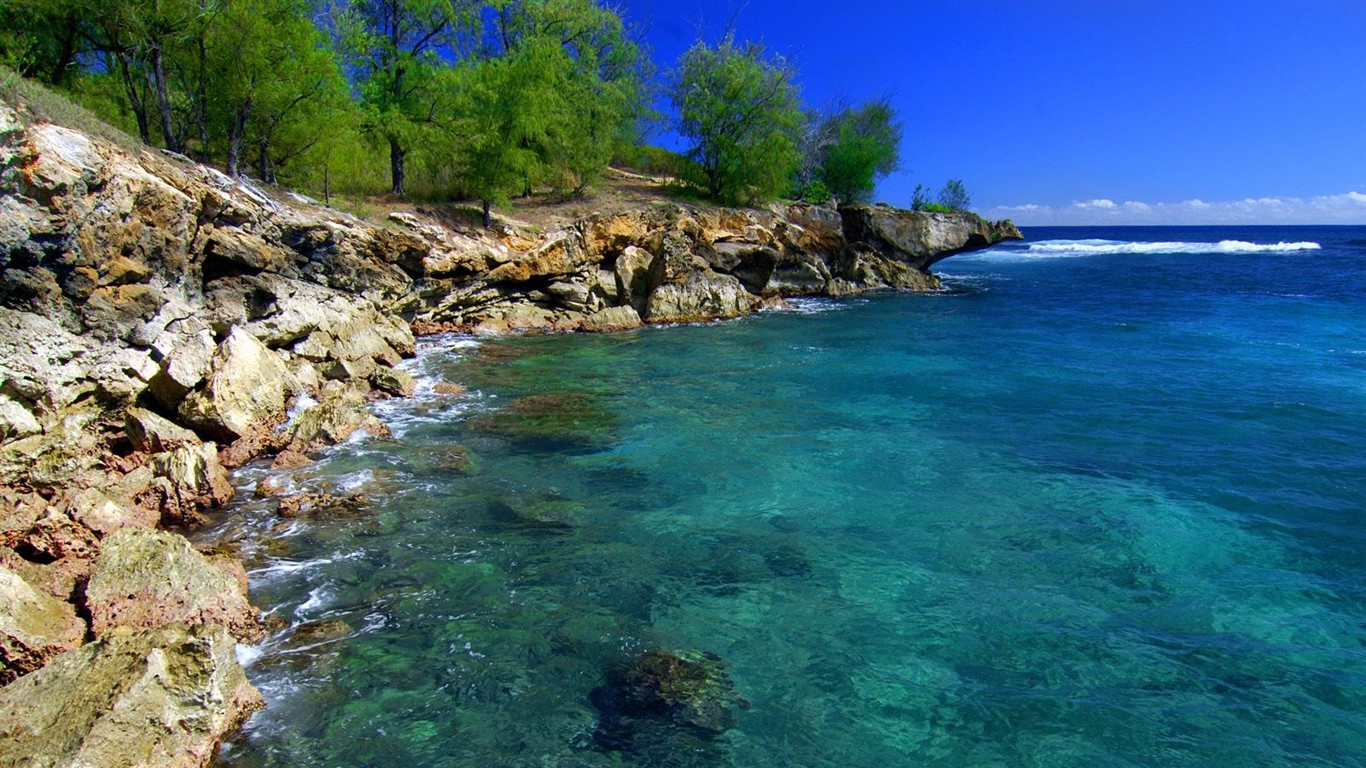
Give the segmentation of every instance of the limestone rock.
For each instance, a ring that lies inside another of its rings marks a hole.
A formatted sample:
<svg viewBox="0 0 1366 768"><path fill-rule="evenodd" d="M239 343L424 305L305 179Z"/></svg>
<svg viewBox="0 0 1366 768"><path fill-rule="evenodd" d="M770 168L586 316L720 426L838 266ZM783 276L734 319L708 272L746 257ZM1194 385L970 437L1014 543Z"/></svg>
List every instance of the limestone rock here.
<svg viewBox="0 0 1366 768"><path fill-rule="evenodd" d="M166 353L160 365L160 369L149 385L154 396L165 406L174 408L179 405L185 395L200 384L211 370L213 355L217 348L212 334L207 327L196 332L183 335L165 333L154 344L174 345Z"/></svg>
<svg viewBox="0 0 1366 768"><path fill-rule="evenodd" d="M164 523L194 527L201 524L200 510L221 506L231 500L235 491L220 461L216 445L212 443L197 443L192 445L183 445L153 456L149 464L154 476L153 487L160 495L157 506L162 510L162 519Z"/></svg>
<svg viewBox="0 0 1366 768"><path fill-rule="evenodd" d="M641 327L642 323L640 316L634 308L629 306L617 306L603 309L589 316L581 326L582 330L589 332L610 332L628 330Z"/></svg>
<svg viewBox="0 0 1366 768"><path fill-rule="evenodd" d="M94 765L103 768L201 768L210 762L220 741L239 727L252 712L265 706L259 694L248 682L236 658L234 640L222 626L188 628L178 624L153 631L120 627L88 645L57 657L45 667L0 690L0 765L36 768L74 768Z"/></svg>
<svg viewBox="0 0 1366 768"><path fill-rule="evenodd" d="M989 222L974 214L965 212L945 213L914 212L884 206L852 205L840 209L847 241L852 244L864 244L884 256L907 264L918 271L927 273L931 265L954 254L985 248L1007 239L1021 239L1018 229L1009 221Z"/></svg>
<svg viewBox="0 0 1366 768"><path fill-rule="evenodd" d="M396 396L407 397L413 394L416 387L416 383L413 377L405 371L380 365L372 374L372 381L377 389Z"/></svg>
<svg viewBox="0 0 1366 768"><path fill-rule="evenodd" d="M168 451L181 446L198 445L201 441L193 432L177 425L165 418L151 411L137 407L129 407L125 413L125 427L127 435L135 450L153 453Z"/></svg>
<svg viewBox="0 0 1366 768"><path fill-rule="evenodd" d="M706 270L688 273L682 282L661 284L650 294L645 317L651 322L691 322L711 319L735 317L752 311L758 300L746 290L737 278Z"/></svg>
<svg viewBox="0 0 1366 768"><path fill-rule="evenodd" d="M115 627L154 629L176 623L226 626L239 640L254 641L263 635L255 610L249 604L234 575L215 565L194 549L186 539L174 533L128 527L115 532L105 539L86 590L86 601L94 634L100 638Z"/></svg>
<svg viewBox="0 0 1366 768"><path fill-rule="evenodd" d="M37 590L13 572L0 565L0 686L9 684L16 678L40 668L51 657L79 646L84 638L86 627L76 614L74 607Z"/></svg>
<svg viewBox="0 0 1366 768"><path fill-rule="evenodd" d="M305 451L323 445L329 445L341 442L360 429L373 417L368 408L364 386L346 386L327 394L318 402L305 409L299 416L290 430L291 444Z"/></svg>
<svg viewBox="0 0 1366 768"><path fill-rule="evenodd" d="M75 492L67 498L66 513L71 519L102 537L124 527L152 527L158 522L159 512L114 498L99 489L91 488Z"/></svg>
<svg viewBox="0 0 1366 768"><path fill-rule="evenodd" d="M33 414L25 407L7 396L0 394L0 441L22 438L42 432L41 426Z"/></svg>
<svg viewBox="0 0 1366 768"><path fill-rule="evenodd" d="M283 414L287 398L300 388L281 358L244 330L235 327L214 354L211 373L204 388L191 394L180 407L180 417L203 434L230 442L247 433L252 427L276 420Z"/></svg>
<svg viewBox="0 0 1366 768"><path fill-rule="evenodd" d="M656 264L654 255L636 246L627 246L616 259L615 274L619 299L624 303L628 303L639 312L643 312L651 292L663 277L663 262Z"/></svg>

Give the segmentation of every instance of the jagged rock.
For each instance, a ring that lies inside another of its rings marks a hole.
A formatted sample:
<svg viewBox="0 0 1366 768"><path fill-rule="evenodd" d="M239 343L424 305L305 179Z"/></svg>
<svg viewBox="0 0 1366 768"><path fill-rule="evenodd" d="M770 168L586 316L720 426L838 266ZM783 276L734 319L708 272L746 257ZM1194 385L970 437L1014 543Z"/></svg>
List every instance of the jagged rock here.
<svg viewBox="0 0 1366 768"><path fill-rule="evenodd" d="M86 603L93 633L100 638L116 626L153 629L179 622L193 626L218 624L228 627L237 639L257 641L263 634L255 611L240 588L236 575L210 561L194 549L186 539L174 533L127 527L105 538L86 589Z"/></svg>
<svg viewBox="0 0 1366 768"><path fill-rule="evenodd" d="M96 766L103 768L200 768L210 762L221 740L239 727L252 712L265 706L259 694L248 682L236 658L234 641L220 625L188 628L177 624L153 631L120 627L87 645L57 657L45 667L0 689L0 765L45 768Z"/></svg>
<svg viewBox="0 0 1366 768"><path fill-rule="evenodd" d="M509 261L489 271L484 278L491 283L511 282L524 283L535 278L576 274L587 266L595 263L587 249L583 247L577 232L567 230L548 234L541 244L530 250L516 255Z"/></svg>
<svg viewBox="0 0 1366 768"><path fill-rule="evenodd" d="M313 463L313 460L308 457L304 452L297 449L289 448L279 453L272 462L271 468L277 470L282 470L298 469Z"/></svg>
<svg viewBox="0 0 1366 768"><path fill-rule="evenodd" d="M632 306L617 306L603 309L591 315L582 322L581 329L590 332L610 332L634 329L640 327L642 323L640 316Z"/></svg>
<svg viewBox="0 0 1366 768"><path fill-rule="evenodd" d="M0 686L9 684L16 678L38 669L51 657L80 646L86 630L85 624L77 617L74 607L37 590L9 569L0 566Z"/></svg>
<svg viewBox="0 0 1366 768"><path fill-rule="evenodd" d="M619 300L628 303L640 313L644 311L651 293L663 277L663 261L656 263L654 255L636 246L626 246L616 260L615 273Z"/></svg>
<svg viewBox="0 0 1366 768"><path fill-rule="evenodd" d="M434 393L449 396L456 396L464 394L468 389L461 385L449 382L437 382L432 388Z"/></svg>
<svg viewBox="0 0 1366 768"><path fill-rule="evenodd" d="M7 396L0 394L0 441L4 441L31 436L41 432L42 428L34 415L25 407Z"/></svg>
<svg viewBox="0 0 1366 768"><path fill-rule="evenodd" d="M61 561L85 561L93 558L100 548L99 540L90 529L79 524L55 507L51 507L26 530L12 529L4 532L2 542L30 562L45 564Z"/></svg>
<svg viewBox="0 0 1366 768"><path fill-rule="evenodd" d="M115 499L95 487L76 492L67 498L66 513L71 519L102 537L124 527L151 527L158 521L159 512L135 504Z"/></svg>
<svg viewBox="0 0 1366 768"><path fill-rule="evenodd" d="M179 447L153 456L148 464L153 474L152 489L159 497L156 506L161 509L162 521L168 524L196 527L202 523L201 511L226 504L234 496L234 489L220 460L216 445L212 443L197 443Z"/></svg>
<svg viewBox="0 0 1366 768"><path fill-rule="evenodd" d="M413 394L416 387L416 383L413 377L405 371L380 365L372 374L371 378L375 387L380 390L396 396L407 397Z"/></svg>
<svg viewBox="0 0 1366 768"><path fill-rule="evenodd" d="M689 272L682 282L661 284L649 296L645 318L652 322L691 322L701 320L735 317L752 311L759 299L747 291L736 277L716 273L709 270Z"/></svg>
<svg viewBox="0 0 1366 768"><path fill-rule="evenodd" d="M304 410L299 416L290 430L291 444L306 451L319 446L335 444L345 440L372 419L365 396L366 388L362 386L346 386L325 394L321 400Z"/></svg>
<svg viewBox="0 0 1366 768"><path fill-rule="evenodd" d="M230 442L247 433L252 427L273 422L283 415L286 399L301 388L279 357L244 330L235 327L214 354L212 368L205 387L187 397L180 408L181 419L202 433L217 439Z"/></svg>
<svg viewBox="0 0 1366 768"><path fill-rule="evenodd" d="M152 393L165 407L174 408L180 404L185 395L199 385L211 370L213 356L218 346L209 328L205 327L192 333L162 333L152 346L170 346L161 362L159 371L148 384Z"/></svg>
<svg viewBox="0 0 1366 768"><path fill-rule="evenodd" d="M127 435L135 450L151 453L159 453L183 446L196 445L202 442L195 433L177 425L165 418L151 411L136 407L130 407L125 412L125 427Z"/></svg>
<svg viewBox="0 0 1366 768"><path fill-rule="evenodd" d="M985 248L1006 239L1020 239L1021 235L1011 222L989 222L974 214L965 212L945 213L912 212L880 205L854 205L840 208L846 239L851 244L865 244L885 257L905 263L922 273L928 273L929 267L938 261L961 252Z"/></svg>

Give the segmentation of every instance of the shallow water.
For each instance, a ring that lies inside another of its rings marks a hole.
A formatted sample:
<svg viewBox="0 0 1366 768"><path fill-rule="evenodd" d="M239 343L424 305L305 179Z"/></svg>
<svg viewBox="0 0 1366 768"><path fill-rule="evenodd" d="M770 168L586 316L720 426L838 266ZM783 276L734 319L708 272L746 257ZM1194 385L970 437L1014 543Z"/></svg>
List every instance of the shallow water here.
<svg viewBox="0 0 1366 768"><path fill-rule="evenodd" d="M380 405L398 439L351 442L289 479L298 487L367 492L368 508L282 522L264 501L238 504L216 534L246 537L254 600L291 625L242 655L271 705L223 755L229 766L1171 766L1366 765L1366 532L1366 228L1178 229L1027 231L1030 242L944 262L945 294L819 301L730 323L647 329L613 336L427 340L410 368L425 382L417 398ZM734 684L733 726L721 736L660 722L625 749L602 738L592 692L612 669L651 648L717 654ZM467 384L464 395L434 394L437 379ZM241 473L244 490L263 472Z"/></svg>

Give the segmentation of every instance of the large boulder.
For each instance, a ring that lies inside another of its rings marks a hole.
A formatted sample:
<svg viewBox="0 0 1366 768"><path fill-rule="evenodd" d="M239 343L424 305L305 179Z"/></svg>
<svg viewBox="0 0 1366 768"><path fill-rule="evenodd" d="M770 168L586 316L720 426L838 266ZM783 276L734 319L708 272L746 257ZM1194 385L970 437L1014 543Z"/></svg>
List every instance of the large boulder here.
<svg viewBox="0 0 1366 768"><path fill-rule="evenodd" d="M215 443L196 443L177 447L165 452L154 454L148 464L153 476L149 490L155 497L153 507L161 509L162 523L194 527L202 523L200 511L221 506L231 500L235 492L226 471L221 463Z"/></svg>
<svg viewBox="0 0 1366 768"><path fill-rule="evenodd" d="M852 246L863 245L888 258L902 262L921 272L928 272L930 266L940 260L959 253L987 248L1004 240L1022 238L1021 232L1009 221L990 222L970 212L937 213L909 211L882 205L853 205L840 208L846 239Z"/></svg>
<svg viewBox="0 0 1366 768"><path fill-rule="evenodd" d="M657 287L649 296L645 318L651 322L687 322L734 317L751 312L758 303L758 298L748 292L736 277L716 273L708 269L689 273L679 282L666 283Z"/></svg>
<svg viewBox="0 0 1366 768"><path fill-rule="evenodd" d="M116 626L153 629L175 623L227 626L238 639L253 641L263 636L256 610L248 603L234 569L215 563L192 548L184 537L168 532L126 527L105 538L86 589L86 603L95 636L103 636Z"/></svg>
<svg viewBox="0 0 1366 768"><path fill-rule="evenodd" d="M178 409L182 420L210 438L230 442L258 427L276 422L283 416L288 398L300 389L299 384L279 356L242 328L234 328L214 353L211 372L204 388L189 395Z"/></svg>
<svg viewBox="0 0 1366 768"><path fill-rule="evenodd" d="M309 451L321 446L337 444L345 440L358 430L365 429L375 431L381 428L381 423L369 410L366 395L368 388L364 383L343 386L333 385L336 389L326 392L321 400L311 405L300 414L289 430L290 439L296 450Z"/></svg>
<svg viewBox="0 0 1366 768"><path fill-rule="evenodd" d="M0 689L0 765L34 768L199 768L209 763L222 739L240 727L250 714L264 705L259 693L249 684L236 658L234 640L222 626L171 626L153 630L117 628L98 640L55 658L47 666Z"/></svg>
<svg viewBox="0 0 1366 768"><path fill-rule="evenodd" d="M18 677L38 669L52 657L79 646L85 634L85 624L78 618L72 605L58 600L36 589L10 570L0 566L0 685L7 685Z"/></svg>

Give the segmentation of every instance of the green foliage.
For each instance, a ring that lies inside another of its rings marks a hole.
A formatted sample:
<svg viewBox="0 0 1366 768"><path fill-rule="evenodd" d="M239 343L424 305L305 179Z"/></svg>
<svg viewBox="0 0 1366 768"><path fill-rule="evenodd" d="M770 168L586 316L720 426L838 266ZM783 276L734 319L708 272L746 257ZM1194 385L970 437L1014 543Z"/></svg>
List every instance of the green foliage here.
<svg viewBox="0 0 1366 768"><path fill-rule="evenodd" d="M831 199L832 195L830 190L822 180L818 179L794 188L794 199L817 204L823 204Z"/></svg>
<svg viewBox="0 0 1366 768"><path fill-rule="evenodd" d="M688 173L689 159L683 155L657 146L643 144L618 146L610 163L614 166L646 175L667 178L681 178Z"/></svg>
<svg viewBox="0 0 1366 768"><path fill-rule="evenodd" d="M961 180L948 180L937 195L939 204L951 211L968 211L971 203L969 195Z"/></svg>
<svg viewBox="0 0 1366 768"><path fill-rule="evenodd" d="M389 149L392 194L402 195L405 191L406 169L405 161L411 149L429 138L434 127L434 114L441 95L438 85L445 67L440 55L443 48L457 53L461 42L473 29L478 10L471 2L447 0L344 0L333 10L332 23L342 49L359 75L359 92L366 116L365 128Z"/></svg>
<svg viewBox="0 0 1366 768"><path fill-rule="evenodd" d="M679 114L678 130L694 144L688 155L695 164L699 182L713 199L731 203L744 203L773 198L787 191L798 165L797 138L802 118L792 68L780 57L767 57L757 44L738 45L729 36L713 48L700 41L684 54L670 84L670 97Z"/></svg>
<svg viewBox="0 0 1366 768"><path fill-rule="evenodd" d="M871 198L877 180L887 176L899 167L899 148L902 130L889 101L884 98L867 103L858 109L846 108L826 118L829 124L822 132L832 137L830 143L821 147L817 176L840 202L866 201Z"/></svg>
<svg viewBox="0 0 1366 768"><path fill-rule="evenodd" d="M19 105L34 119L70 127L107 140L126 149L135 149L138 145L137 139L103 120L98 115L60 92L23 77L13 69L0 64L0 98L9 103Z"/></svg>
<svg viewBox="0 0 1366 768"><path fill-rule="evenodd" d="M912 210L917 211L922 211L927 210L928 206L933 205L933 201L930 195L930 190L922 184L918 183L914 189L912 197Z"/></svg>

